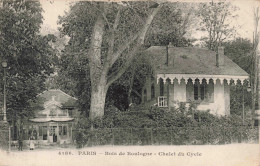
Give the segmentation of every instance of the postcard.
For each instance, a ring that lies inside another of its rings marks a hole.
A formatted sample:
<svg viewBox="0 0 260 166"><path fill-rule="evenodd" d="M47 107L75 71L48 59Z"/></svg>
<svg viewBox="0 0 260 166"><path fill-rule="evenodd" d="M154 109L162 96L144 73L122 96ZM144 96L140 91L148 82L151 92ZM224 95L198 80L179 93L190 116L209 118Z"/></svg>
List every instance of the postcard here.
<svg viewBox="0 0 260 166"><path fill-rule="evenodd" d="M37 1L17 0L0 0L0 108L0 166L25 165L61 166L72 165L101 165L110 166L121 165L134 166L138 165L189 166L260 166L260 122L259 100L260 88L259 80L260 72L259 58L260 4L257 0L245 1L241 0L225 1L210 0L198 1L112 1L44 0Z"/></svg>

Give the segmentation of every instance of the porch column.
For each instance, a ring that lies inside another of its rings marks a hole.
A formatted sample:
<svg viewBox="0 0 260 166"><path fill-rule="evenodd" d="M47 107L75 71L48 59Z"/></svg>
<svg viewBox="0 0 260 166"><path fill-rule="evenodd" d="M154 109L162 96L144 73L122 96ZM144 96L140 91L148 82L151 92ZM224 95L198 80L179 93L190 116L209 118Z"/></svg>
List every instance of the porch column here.
<svg viewBox="0 0 260 166"><path fill-rule="evenodd" d="M37 140L39 140L39 125L37 125L36 128L37 136Z"/></svg>
<svg viewBox="0 0 260 166"><path fill-rule="evenodd" d="M170 108L175 106L174 103L175 98L174 97L174 84L176 83L173 82L169 84L169 106Z"/></svg>
<svg viewBox="0 0 260 166"><path fill-rule="evenodd" d="M73 143L72 140L73 142L72 137L72 123L70 123L70 142Z"/></svg>
<svg viewBox="0 0 260 166"><path fill-rule="evenodd" d="M50 142L50 135L49 137L50 130L49 132L50 128L49 123L47 125L47 141Z"/></svg>
<svg viewBox="0 0 260 166"><path fill-rule="evenodd" d="M70 133L69 129L70 131L69 126L69 122L66 124L67 128L66 126L67 130L67 144L70 139L70 134L68 133Z"/></svg>
<svg viewBox="0 0 260 166"><path fill-rule="evenodd" d="M224 84L224 89L225 103L225 115L230 115L230 85L228 85L228 83L226 81L222 84Z"/></svg>
<svg viewBox="0 0 260 166"><path fill-rule="evenodd" d="M60 142L59 127L59 122L57 122L57 142Z"/></svg>
<svg viewBox="0 0 260 166"><path fill-rule="evenodd" d="M217 79L214 83L214 99L215 107L214 114L218 115L222 115L224 116L226 112L225 109L225 101L224 88L224 84L222 81L222 85L219 79Z"/></svg>

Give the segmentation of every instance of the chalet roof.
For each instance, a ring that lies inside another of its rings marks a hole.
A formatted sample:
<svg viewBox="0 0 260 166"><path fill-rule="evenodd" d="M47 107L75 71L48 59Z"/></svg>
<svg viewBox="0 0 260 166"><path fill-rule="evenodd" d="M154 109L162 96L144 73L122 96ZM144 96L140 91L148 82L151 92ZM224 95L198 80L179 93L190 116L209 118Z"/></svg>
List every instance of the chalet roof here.
<svg viewBox="0 0 260 166"><path fill-rule="evenodd" d="M216 66L216 52L204 48L186 47L169 47L168 52L169 58L169 62L174 56L173 64L167 66L165 63L166 61L166 46L152 46L145 50L143 55L146 55L150 61L150 63L154 66L155 70L159 74L184 74L219 75L242 76L248 76L248 74L235 63L230 59L224 55L224 65L219 67Z"/></svg>
<svg viewBox="0 0 260 166"><path fill-rule="evenodd" d="M77 99L69 95L58 89L52 89L43 92L37 96L39 103L39 104L43 104L49 101L51 101L55 100L55 102L60 103L63 108L73 108L77 106Z"/></svg>

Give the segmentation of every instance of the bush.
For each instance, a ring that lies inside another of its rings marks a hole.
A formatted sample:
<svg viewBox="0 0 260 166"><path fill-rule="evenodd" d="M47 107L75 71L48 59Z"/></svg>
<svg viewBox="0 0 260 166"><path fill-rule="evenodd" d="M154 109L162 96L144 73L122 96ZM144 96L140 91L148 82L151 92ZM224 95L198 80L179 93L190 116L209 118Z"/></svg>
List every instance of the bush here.
<svg viewBox="0 0 260 166"><path fill-rule="evenodd" d="M75 139L79 148L85 145L103 145L107 144L122 145L137 145L160 144L219 144L235 142L239 142L248 140L252 141L257 139L255 129L249 130L251 125L251 121L246 120L243 126L242 117L236 115L219 117L211 114L207 110L206 112L194 111L194 117L189 117L184 113L180 111L168 111L170 110L156 107L146 111L127 111L123 112L111 107L112 108L107 109L104 117L95 119L92 123L93 127L91 130L91 123L89 119L80 119L76 127Z"/></svg>

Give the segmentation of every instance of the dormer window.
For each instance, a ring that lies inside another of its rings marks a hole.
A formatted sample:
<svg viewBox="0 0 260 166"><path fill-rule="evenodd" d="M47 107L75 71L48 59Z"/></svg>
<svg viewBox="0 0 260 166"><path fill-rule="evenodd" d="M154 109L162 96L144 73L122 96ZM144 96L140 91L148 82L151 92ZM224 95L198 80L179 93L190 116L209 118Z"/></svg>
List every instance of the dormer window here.
<svg viewBox="0 0 260 166"><path fill-rule="evenodd" d="M56 116L56 113L55 108L51 108L50 111L49 117L50 116Z"/></svg>

